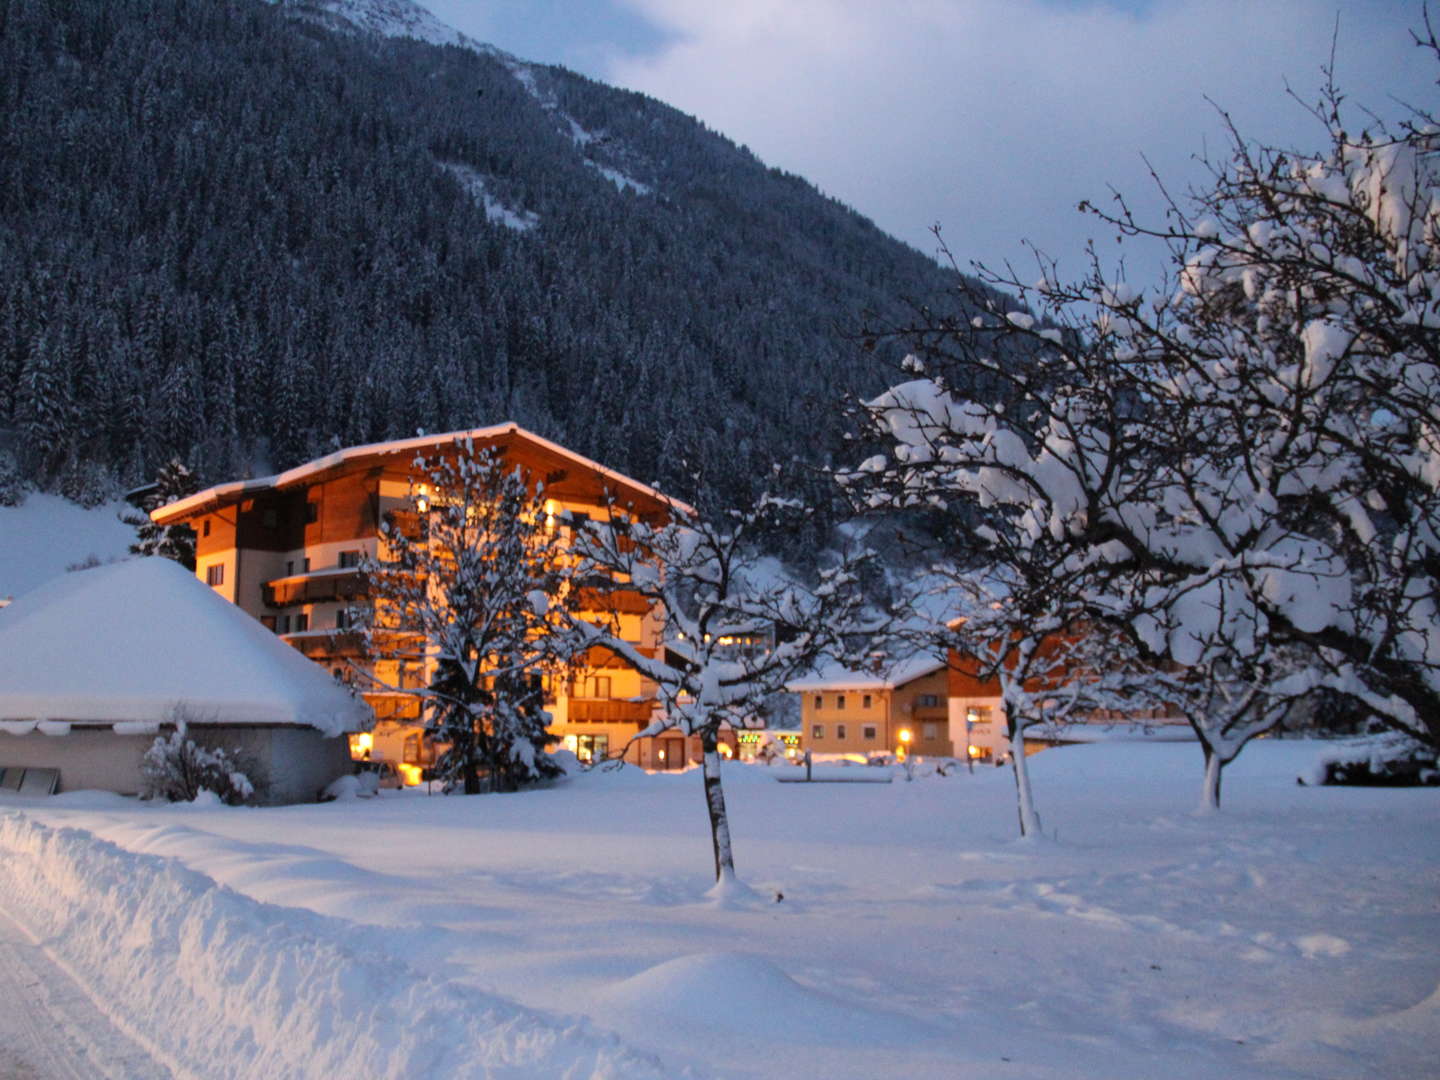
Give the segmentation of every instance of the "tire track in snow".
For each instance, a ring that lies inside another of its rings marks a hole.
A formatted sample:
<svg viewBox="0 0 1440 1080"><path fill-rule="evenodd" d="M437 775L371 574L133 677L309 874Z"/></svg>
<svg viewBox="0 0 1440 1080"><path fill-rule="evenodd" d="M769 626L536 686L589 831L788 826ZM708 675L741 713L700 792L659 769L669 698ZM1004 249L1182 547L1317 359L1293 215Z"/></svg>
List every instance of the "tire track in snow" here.
<svg viewBox="0 0 1440 1080"><path fill-rule="evenodd" d="M0 1047L0 1080L168 1080L172 1076L104 1017L80 985L56 965L9 914L0 909Z"/></svg>

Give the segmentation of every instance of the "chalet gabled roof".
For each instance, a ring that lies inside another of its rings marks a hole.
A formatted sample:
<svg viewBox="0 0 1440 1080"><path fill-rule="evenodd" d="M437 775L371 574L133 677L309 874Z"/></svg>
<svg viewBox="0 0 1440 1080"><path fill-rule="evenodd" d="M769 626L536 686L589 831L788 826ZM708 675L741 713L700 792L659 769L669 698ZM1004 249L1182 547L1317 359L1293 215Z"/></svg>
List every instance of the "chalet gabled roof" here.
<svg viewBox="0 0 1440 1080"><path fill-rule="evenodd" d="M606 489L618 499L637 499L689 515L696 513L689 505L510 422L498 425L344 448L275 475L220 484L154 510L151 518L161 525L177 522L193 515L258 494L306 485L330 476L370 467L389 465L407 469L417 453L433 452L467 439L479 445L512 447L558 470L581 470L593 477L596 493Z"/></svg>

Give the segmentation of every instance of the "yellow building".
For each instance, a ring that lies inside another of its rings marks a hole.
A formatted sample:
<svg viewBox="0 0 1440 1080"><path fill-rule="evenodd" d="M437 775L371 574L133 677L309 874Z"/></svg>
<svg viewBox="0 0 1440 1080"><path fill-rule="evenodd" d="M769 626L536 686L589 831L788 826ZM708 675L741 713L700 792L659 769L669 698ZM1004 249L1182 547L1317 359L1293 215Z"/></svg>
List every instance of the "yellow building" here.
<svg viewBox="0 0 1440 1080"><path fill-rule="evenodd" d="M800 748L816 754L870 755L876 753L930 756L962 756L965 750L955 746L950 727L947 699L947 667L944 659L919 655L878 674L841 671L791 682L787 688L801 697L801 719Z"/></svg>
<svg viewBox="0 0 1440 1080"><path fill-rule="evenodd" d="M221 484L156 510L151 516L159 525L190 525L197 537L197 576L340 680L360 687L378 717L374 733L355 742L357 750L404 767L409 779L416 779L435 754L418 725L418 699L401 691L426 686L429 677L422 664L366 660L360 635L349 626L350 610L368 591L359 566L379 553L380 528L387 516L411 513L412 464L418 454L433 454L460 439L505 453L505 460L543 482L553 513L583 519L604 515L607 501L619 500L640 520L663 521L672 513L691 509L649 487L510 423L498 426L356 447L335 452L272 477ZM565 684L547 687L547 707L555 718L550 729L583 760L621 755L646 767L682 768L688 747L677 733L638 741L634 736L651 723L656 709L654 685L602 649L587 652ZM660 650L662 619L639 596L606 594L603 614L620 622L622 636L646 649Z"/></svg>

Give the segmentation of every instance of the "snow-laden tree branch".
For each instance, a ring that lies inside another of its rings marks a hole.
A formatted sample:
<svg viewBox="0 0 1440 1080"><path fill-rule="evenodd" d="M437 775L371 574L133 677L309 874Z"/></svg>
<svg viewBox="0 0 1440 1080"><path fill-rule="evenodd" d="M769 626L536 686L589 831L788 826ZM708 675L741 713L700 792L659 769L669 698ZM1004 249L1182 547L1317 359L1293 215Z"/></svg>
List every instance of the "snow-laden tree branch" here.
<svg viewBox="0 0 1440 1080"><path fill-rule="evenodd" d="M734 860L720 771L719 736L723 725L740 728L762 724L767 702L824 656L854 661L867 650L867 620L858 580L868 553L821 570L815 587L805 587L785 573L776 560L759 554L753 542L756 531L773 525L772 517L798 509L778 500L763 499L753 510L654 525L635 520L613 506L607 520L592 521L576 536L583 581L600 594L617 589L641 595L663 619L662 649L653 652L621 637L616 626L571 615L573 625L587 645L606 648L656 686L664 717L641 735L672 729L701 738L705 797L711 828L716 880L722 884L734 879Z"/></svg>
<svg viewBox="0 0 1440 1080"><path fill-rule="evenodd" d="M1016 301L969 293L961 302L966 318L924 319L898 332L913 348L905 382L862 407L867 429L881 450L841 479L874 507L930 506L949 512L954 530L940 545L951 571L999 566L1021 625L1060 626L1077 617L1118 628L1156 671L1187 669L1170 686L1186 702L1200 688L1208 759L1223 763L1281 707L1275 685L1340 687L1430 746L1440 745L1440 197L1437 175L1440 130L1426 113L1397 132L1347 133L1333 89L1315 114L1327 125L1328 146L1315 154L1255 147L1235 133L1230 159L1213 168L1213 183L1153 229L1136 222L1125 207L1100 216L1127 235L1163 241L1173 255L1172 277L1149 291L1106 276L1096 259L1086 280L1063 285L1044 263L1038 284L990 273L988 283L1013 291ZM1433 55L1440 51L1430 34L1420 42Z"/></svg>

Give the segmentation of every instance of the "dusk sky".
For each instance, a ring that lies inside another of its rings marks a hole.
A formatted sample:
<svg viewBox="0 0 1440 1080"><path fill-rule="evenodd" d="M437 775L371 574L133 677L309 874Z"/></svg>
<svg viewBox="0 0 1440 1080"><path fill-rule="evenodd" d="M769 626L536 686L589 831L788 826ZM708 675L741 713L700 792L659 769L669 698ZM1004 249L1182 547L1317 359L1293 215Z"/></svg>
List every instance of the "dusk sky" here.
<svg viewBox="0 0 1440 1080"><path fill-rule="evenodd" d="M1394 117L1397 98L1422 104L1434 99L1436 65L1411 43L1409 30L1420 25L1421 5L1403 0L1092 0L729 0L724 4L701 0L427 0L433 13L460 30L529 60L550 62L663 99L750 148L768 163L802 175L925 252L935 250L928 228L937 222L960 261L1018 259L1033 267L1020 242L1028 239L1078 271L1083 242L1094 235L1108 258L1115 240L1074 210L1079 199L1105 200L1112 184L1152 213L1158 206L1142 153L1178 191L1204 176L1193 157L1225 147L1215 105L1230 111L1247 135L1311 148L1319 144L1319 125L1285 94L1287 82L1306 102L1315 100L1338 21L1337 75L1352 102Z"/></svg>

